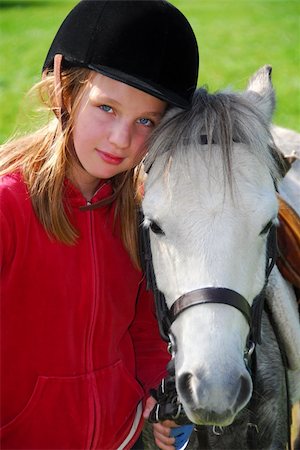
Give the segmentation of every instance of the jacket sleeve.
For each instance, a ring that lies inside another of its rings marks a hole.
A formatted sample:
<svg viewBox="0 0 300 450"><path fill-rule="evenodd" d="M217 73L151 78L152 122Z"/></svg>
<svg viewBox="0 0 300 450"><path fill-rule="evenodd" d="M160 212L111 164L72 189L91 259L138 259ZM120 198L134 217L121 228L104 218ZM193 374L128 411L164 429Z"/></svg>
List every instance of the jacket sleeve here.
<svg viewBox="0 0 300 450"><path fill-rule="evenodd" d="M141 382L146 394L149 393L149 389L157 386L161 380L167 375L166 368L167 364L170 360L170 356L167 350L167 345L160 336L155 311L154 297L151 291L147 291L145 285L146 285L144 278L140 286L137 302L135 318L130 328L130 331L135 349L137 373L137 379Z"/></svg>

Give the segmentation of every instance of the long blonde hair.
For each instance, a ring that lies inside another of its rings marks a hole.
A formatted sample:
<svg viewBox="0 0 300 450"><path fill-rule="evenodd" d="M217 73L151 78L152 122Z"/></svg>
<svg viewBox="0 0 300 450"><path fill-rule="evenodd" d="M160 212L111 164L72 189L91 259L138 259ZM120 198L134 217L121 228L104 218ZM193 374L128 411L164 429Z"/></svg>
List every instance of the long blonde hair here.
<svg viewBox="0 0 300 450"><path fill-rule="evenodd" d="M62 122L57 107L57 89L53 73L49 73L42 81L33 87L32 91L38 93L41 100L49 111L53 112L57 115L45 125L32 133L13 140L1 146L0 157L0 175L20 171L27 185L35 212L50 237L68 245L74 245L78 237L78 232L70 221L64 200L64 182L68 169L76 157L74 154L71 135L76 111L92 73L89 69L82 68L73 68L61 73L61 93L64 105L69 105L68 112L64 109ZM139 262L137 238L137 207L135 196L137 181L136 168L112 178L113 193L111 197L101 204L97 204L98 207L115 201L115 219L120 218L122 240L135 266L139 268Z"/></svg>

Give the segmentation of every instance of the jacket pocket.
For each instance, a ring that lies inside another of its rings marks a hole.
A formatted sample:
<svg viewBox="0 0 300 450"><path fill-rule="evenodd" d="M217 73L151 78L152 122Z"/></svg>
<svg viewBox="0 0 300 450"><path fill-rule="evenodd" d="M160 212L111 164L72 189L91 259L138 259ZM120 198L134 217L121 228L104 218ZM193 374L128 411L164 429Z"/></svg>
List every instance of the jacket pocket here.
<svg viewBox="0 0 300 450"><path fill-rule="evenodd" d="M85 375L84 376L68 377L38 377L35 387L24 409L12 420L7 424L1 428L0 434L1 438L1 449L79 449L85 448L88 432L89 416L93 414L88 394L89 390L89 377Z"/></svg>
<svg viewBox="0 0 300 450"><path fill-rule="evenodd" d="M138 404L144 396L144 392L141 386L129 372L121 360L113 365L101 370L96 373L96 379L99 395L99 406L101 411L100 418L101 423L100 427L99 440L97 446L98 449L117 449L129 432L134 421Z"/></svg>

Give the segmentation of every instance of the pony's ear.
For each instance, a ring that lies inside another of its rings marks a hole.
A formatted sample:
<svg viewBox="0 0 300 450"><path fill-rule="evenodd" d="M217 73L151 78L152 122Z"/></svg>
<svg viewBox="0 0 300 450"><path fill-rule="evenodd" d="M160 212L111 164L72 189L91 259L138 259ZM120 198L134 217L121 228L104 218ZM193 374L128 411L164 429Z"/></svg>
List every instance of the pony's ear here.
<svg viewBox="0 0 300 450"><path fill-rule="evenodd" d="M245 92L246 97L258 108L264 116L267 121L271 123L272 116L275 109L275 93L273 88L271 76L272 72L272 68L270 65L266 65L261 68L253 75L248 84L247 90Z"/></svg>

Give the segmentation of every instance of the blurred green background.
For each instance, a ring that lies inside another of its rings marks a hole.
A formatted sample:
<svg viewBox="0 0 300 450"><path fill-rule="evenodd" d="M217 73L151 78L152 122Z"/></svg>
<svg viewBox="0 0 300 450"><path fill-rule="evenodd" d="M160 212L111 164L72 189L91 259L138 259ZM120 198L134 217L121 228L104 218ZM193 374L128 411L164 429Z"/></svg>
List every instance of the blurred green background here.
<svg viewBox="0 0 300 450"><path fill-rule="evenodd" d="M198 86L205 85L212 91L229 87L235 90L241 90L246 87L248 79L257 69L265 64L271 64L273 68L273 81L277 95L277 108L273 123L300 131L300 1L286 0L171 0L188 17L197 36L201 60ZM25 130L32 125L25 98L26 93L32 85L40 79L42 64L55 32L64 17L77 1L71 0L54 1L0 0L0 55L1 60L0 95L1 104L0 113L0 143L5 140L18 129ZM151 41L144 44L151 45Z"/></svg>

